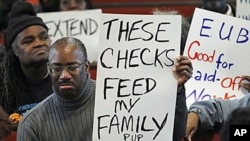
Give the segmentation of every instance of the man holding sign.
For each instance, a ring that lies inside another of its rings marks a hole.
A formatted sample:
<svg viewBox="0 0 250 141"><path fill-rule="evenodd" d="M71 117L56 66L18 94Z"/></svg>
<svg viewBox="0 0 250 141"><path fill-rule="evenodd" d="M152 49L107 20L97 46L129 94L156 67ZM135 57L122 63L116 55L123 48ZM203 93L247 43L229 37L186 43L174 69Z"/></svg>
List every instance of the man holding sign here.
<svg viewBox="0 0 250 141"><path fill-rule="evenodd" d="M186 128L186 137L190 140L197 131L205 132L210 131L218 131L230 113L237 107L245 107L250 105L249 97L250 83L249 85L250 77L248 76L242 76L242 74L249 74L249 69L243 61L248 59L249 51L249 39L248 35L250 27L248 21L229 16L228 16L205 10L196 8L194 14L194 19L190 27L189 36L187 40L186 53L190 60L192 60L194 68L195 68L193 76L187 84L187 99L190 103L188 118ZM230 32L225 32L228 28L229 26L231 28ZM240 53L241 55L236 57L235 55Z"/></svg>
<svg viewBox="0 0 250 141"><path fill-rule="evenodd" d="M199 131L203 132L211 130L217 131L216 128L221 129L217 127L221 127L224 123L233 110L240 107L249 107L250 105L250 95L245 95L242 99L227 100L219 98L218 98L205 101L194 102L190 107L187 122L186 132L186 136L189 141L191 141L191 139L196 132ZM242 83L241 86L242 87L248 91L250 91L250 84L248 83ZM242 76L242 80L250 81L250 76Z"/></svg>
<svg viewBox="0 0 250 141"><path fill-rule="evenodd" d="M183 56L176 61L175 58L180 55L181 27L181 15L142 15L102 14L101 45L99 52L96 94L94 128L93 140L97 140L104 141L113 139L126 141L133 140L147 141L150 140L160 141L165 140L172 141L174 121L184 128L174 131L174 136L177 132L180 138L184 135L182 131L185 130L185 124L179 124L186 121L186 113L185 90L183 85L190 77L192 73L192 68L191 63L187 58ZM176 63L178 70L174 73L182 75L175 77L172 73ZM177 92L177 82L179 87ZM104 104L107 108L102 108ZM174 31L174 36L171 35Z"/></svg>
<svg viewBox="0 0 250 141"><path fill-rule="evenodd" d="M187 113L186 104L186 99L185 95L177 95L176 108L175 112L175 116L174 129L173 139L174 141L178 141L182 139L185 134L186 118ZM185 47L186 40L188 35L188 30L189 32L190 25L185 17L182 17L181 38L181 43L180 54L182 55L184 51ZM154 15L177 15L180 13L177 11L167 11L156 9L153 12Z"/></svg>
<svg viewBox="0 0 250 141"><path fill-rule="evenodd" d="M70 37L60 39L53 44L50 50L49 57L49 68L55 93L50 96L38 105L28 112L21 122L18 131L18 141L45 140L66 140L83 141L81 140L91 141L93 125L94 108L95 90L95 82L90 79L89 64L85 47L80 40ZM192 73L192 68L191 63L185 56L180 56L177 60L174 73L177 77L178 83L178 91L177 102L179 97L185 95L185 90L183 86L184 84L189 78ZM176 117L177 121L178 117Z"/></svg>

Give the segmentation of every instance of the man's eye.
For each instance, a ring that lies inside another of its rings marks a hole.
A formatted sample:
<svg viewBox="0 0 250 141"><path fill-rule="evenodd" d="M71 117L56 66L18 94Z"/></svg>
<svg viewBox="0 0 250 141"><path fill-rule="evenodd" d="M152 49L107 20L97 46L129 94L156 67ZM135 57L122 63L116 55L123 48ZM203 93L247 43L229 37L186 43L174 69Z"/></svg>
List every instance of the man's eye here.
<svg viewBox="0 0 250 141"><path fill-rule="evenodd" d="M31 40L25 40L21 43L24 45L28 45L32 43L34 41L30 39Z"/></svg>
<svg viewBox="0 0 250 141"><path fill-rule="evenodd" d="M46 40L50 37L49 36L48 34L42 34L42 36L41 34L39 38L42 40Z"/></svg>
<svg viewBox="0 0 250 141"><path fill-rule="evenodd" d="M67 67L69 69L67 70L73 71L77 69L78 67L78 65L71 65Z"/></svg>
<svg viewBox="0 0 250 141"><path fill-rule="evenodd" d="M61 67L59 66L53 66L52 69L56 72L60 72L61 71Z"/></svg>

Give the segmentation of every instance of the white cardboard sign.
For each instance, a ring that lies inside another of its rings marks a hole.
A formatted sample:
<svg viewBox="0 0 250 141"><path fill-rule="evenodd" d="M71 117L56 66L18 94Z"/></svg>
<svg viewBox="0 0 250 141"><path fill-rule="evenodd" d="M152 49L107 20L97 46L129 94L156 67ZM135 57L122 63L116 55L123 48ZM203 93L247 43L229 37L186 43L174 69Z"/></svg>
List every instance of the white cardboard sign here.
<svg viewBox="0 0 250 141"><path fill-rule="evenodd" d="M92 64L93 63L97 61L98 48L99 44L100 24L99 26L100 21L101 11L100 9L94 9L96 10L92 10L70 11L62 11L56 12L40 13L39 12L37 16L41 17L49 28L49 34L53 42L60 38L65 37L73 37L77 38L82 41L85 45L87 49L88 57L88 58Z"/></svg>
<svg viewBox="0 0 250 141"><path fill-rule="evenodd" d="M198 101L207 100L215 98L232 99L236 98L240 98L246 94L246 90L242 89L239 84L243 82L240 75L250 75L250 64L249 59L250 45L249 36L250 25L249 21L201 9L196 8L194 14L186 44L184 55L188 56L192 62L193 66L193 75L191 79L186 83L186 91L187 103L189 107L193 102Z"/></svg>
<svg viewBox="0 0 250 141"><path fill-rule="evenodd" d="M172 140L175 107L177 88L177 82L173 75L173 66L176 58L179 54L180 50L181 20L181 16L177 15L173 16L159 15L132 15L110 14L103 14L101 22L101 32L100 41L101 43L98 58L96 94L94 124L93 141L148 141L153 140L157 141Z"/></svg>

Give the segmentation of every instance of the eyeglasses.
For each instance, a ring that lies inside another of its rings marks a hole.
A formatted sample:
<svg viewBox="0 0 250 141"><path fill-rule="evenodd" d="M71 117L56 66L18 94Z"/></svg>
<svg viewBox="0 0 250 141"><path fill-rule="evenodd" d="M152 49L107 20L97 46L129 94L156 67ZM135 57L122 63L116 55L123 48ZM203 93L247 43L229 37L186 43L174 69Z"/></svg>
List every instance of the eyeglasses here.
<svg viewBox="0 0 250 141"><path fill-rule="evenodd" d="M82 3L86 1L84 0L61 0L61 3L64 5L69 5L71 1L72 2L73 1L77 3Z"/></svg>
<svg viewBox="0 0 250 141"><path fill-rule="evenodd" d="M65 68L66 68L67 72L71 74L78 74L81 70L81 66L86 63L84 62L80 64L61 65L49 65L48 63L48 68L50 73L56 75L60 75Z"/></svg>

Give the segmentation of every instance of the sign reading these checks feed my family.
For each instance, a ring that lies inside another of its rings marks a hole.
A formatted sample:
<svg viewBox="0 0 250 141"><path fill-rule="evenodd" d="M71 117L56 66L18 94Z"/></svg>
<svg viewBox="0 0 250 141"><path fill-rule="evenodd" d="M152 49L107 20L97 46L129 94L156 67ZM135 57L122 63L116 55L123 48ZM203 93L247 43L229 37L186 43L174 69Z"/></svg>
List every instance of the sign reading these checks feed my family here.
<svg viewBox="0 0 250 141"><path fill-rule="evenodd" d="M208 11L202 9L196 8L194 14L185 48L185 55L189 57L192 62L193 68L193 74L191 79L185 84L186 88L187 105L190 106L193 102L198 101L207 100L215 98L232 99L236 98L240 98L247 92L245 89L241 88L239 84L243 82L241 78L242 75L250 75L250 64L249 60L250 46L250 34L249 36L250 25L249 21Z"/></svg>
<svg viewBox="0 0 250 141"><path fill-rule="evenodd" d="M97 73L95 111L94 122L93 141L145 141L156 140L154 141L172 140L174 118L177 88L177 81L174 77L173 70L175 59L179 54L180 50L181 20L180 15L173 15L169 16L163 15L133 15L111 14L103 14L101 22L101 45L99 49Z"/></svg>
<svg viewBox="0 0 250 141"><path fill-rule="evenodd" d="M58 39L64 37L74 37L82 41L85 45L87 49L88 57L88 58L91 63L92 64L96 64L98 52L99 40L99 26L100 21L101 11L100 9L94 9L96 10L92 10L70 11L66 11L42 13L38 13L38 16L42 18L48 27L49 31L48 31L52 41L52 43L56 41Z"/></svg>
<svg viewBox="0 0 250 141"><path fill-rule="evenodd" d="M236 0L236 17L247 20L250 20L250 0Z"/></svg>

